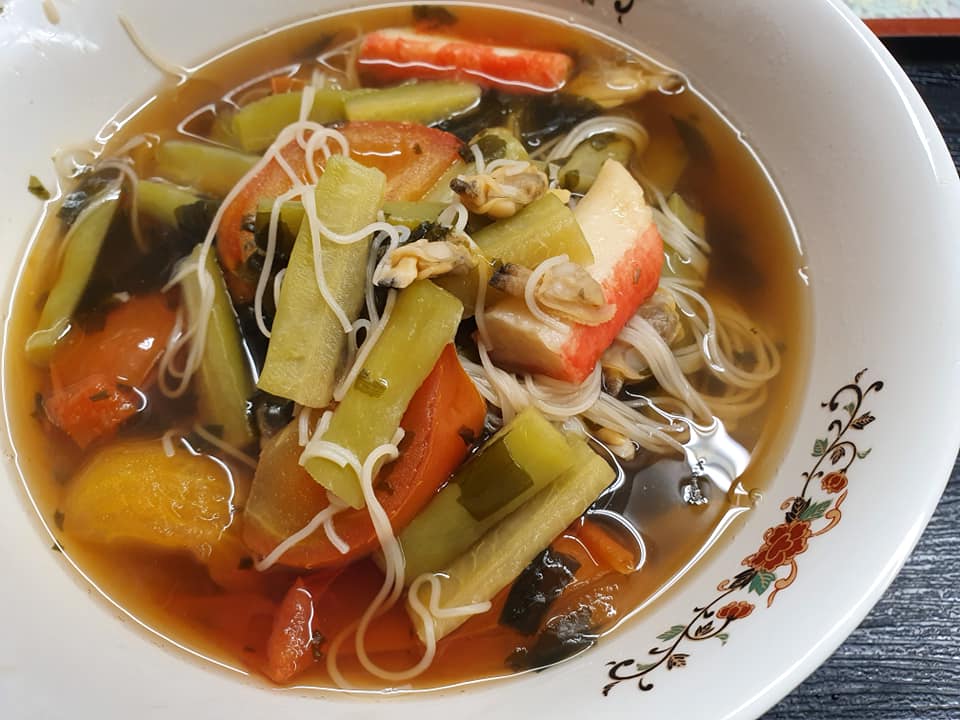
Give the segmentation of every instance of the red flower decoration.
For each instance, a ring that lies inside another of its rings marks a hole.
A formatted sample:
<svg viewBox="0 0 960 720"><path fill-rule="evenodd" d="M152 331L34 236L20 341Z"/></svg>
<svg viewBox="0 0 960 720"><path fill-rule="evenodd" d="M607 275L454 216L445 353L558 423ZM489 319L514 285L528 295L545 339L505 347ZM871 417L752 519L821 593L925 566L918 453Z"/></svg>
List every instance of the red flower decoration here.
<svg viewBox="0 0 960 720"><path fill-rule="evenodd" d="M804 552L807 548L807 542L811 534L810 523L806 521L797 521L780 525L768 529L763 536L764 543L756 553L744 559L742 564L760 571L774 572L777 568L791 563L796 556Z"/></svg>
<svg viewBox="0 0 960 720"><path fill-rule="evenodd" d="M841 492L847 487L848 481L846 473L842 471L834 471L825 475L821 482L821 486L824 491L831 494L837 494Z"/></svg>
<svg viewBox="0 0 960 720"><path fill-rule="evenodd" d="M751 603L744 601L736 601L723 606L717 612L717 619L728 619L732 621L744 618L751 614L755 606Z"/></svg>

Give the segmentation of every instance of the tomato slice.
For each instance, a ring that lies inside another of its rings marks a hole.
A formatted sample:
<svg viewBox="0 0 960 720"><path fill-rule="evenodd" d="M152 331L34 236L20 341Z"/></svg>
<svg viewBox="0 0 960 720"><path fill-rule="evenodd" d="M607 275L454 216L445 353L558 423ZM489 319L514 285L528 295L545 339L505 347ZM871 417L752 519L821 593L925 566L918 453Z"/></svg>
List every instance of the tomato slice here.
<svg viewBox="0 0 960 720"><path fill-rule="evenodd" d="M70 436L83 449L95 441L112 436L123 423L142 409L142 397L136 388L144 388L154 366L162 354L175 322L175 315L160 293L134 298L108 311L102 330L88 331L78 328L72 330L62 348L58 349L51 362L50 368L53 390L44 401L44 408L51 422Z"/></svg>
<svg viewBox="0 0 960 720"><path fill-rule="evenodd" d="M405 527L426 504L466 456L469 447L466 439L481 432L487 407L459 363L454 346L446 348L432 371L412 399L401 422L406 434L399 457L375 480L375 493L396 531ZM244 514L244 539L253 551L266 555L282 541L303 527L327 505L326 492L297 463L300 451L294 427L287 437L279 440L284 446L265 451L262 462L273 471L257 475ZM324 567L345 565L378 549L377 538L367 509L345 511L335 517L334 528L351 550L343 555L331 544L322 529L284 553L282 563L302 567Z"/></svg>
<svg viewBox="0 0 960 720"><path fill-rule="evenodd" d="M371 121L348 123L339 128L350 144L351 157L364 166L379 168L387 177L387 200L417 200L431 189L457 158L462 144L454 135L413 123ZM256 249L253 233L245 227L262 200L275 198L292 188L293 183L278 162L274 161L267 164L246 186L224 211L218 231L217 243L218 253L231 292L237 302L247 302L252 298L256 280L244 267L244 263ZM293 141L281 150L281 155L302 181L307 182L305 153L297 142ZM318 152L316 158L318 169L323 167L323 154Z"/></svg>

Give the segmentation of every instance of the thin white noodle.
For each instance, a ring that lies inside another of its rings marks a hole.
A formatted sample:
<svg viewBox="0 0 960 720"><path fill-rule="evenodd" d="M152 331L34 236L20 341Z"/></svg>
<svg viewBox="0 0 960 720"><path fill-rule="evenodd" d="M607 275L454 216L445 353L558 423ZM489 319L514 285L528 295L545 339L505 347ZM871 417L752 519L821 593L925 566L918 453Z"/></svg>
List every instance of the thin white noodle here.
<svg viewBox="0 0 960 720"><path fill-rule="evenodd" d="M376 326L372 327L359 350L355 359L349 371L336 386L333 393L333 399L339 403L356 380L372 350L382 334L389 320L396 301L397 291L389 291L383 315Z"/></svg>
<svg viewBox="0 0 960 720"><path fill-rule="evenodd" d="M254 298L254 312L256 323L261 333L267 338L271 338L271 332L266 326L263 311L263 298L272 268L275 256L277 243L281 210L284 203L300 195L301 191L298 187L280 195L272 203L268 228L267 246L265 250L263 265L260 272ZM279 297L278 285L275 279L274 288L275 300ZM275 306L280 306L276 301Z"/></svg>
<svg viewBox="0 0 960 720"><path fill-rule="evenodd" d="M211 433L199 424L195 424L192 429L200 438L217 448L229 456L246 465L252 469L256 470L257 466L257 460L231 445L215 435Z"/></svg>
<svg viewBox="0 0 960 720"><path fill-rule="evenodd" d="M283 278L284 278L286 272L286 268L282 268L275 276L273 286L274 307L279 307L279 302L282 289Z"/></svg>
<svg viewBox="0 0 960 720"><path fill-rule="evenodd" d="M649 142L649 136L645 128L635 120L618 116L608 115L593 118L583 122L573 128L563 139L553 146L547 155L547 161L551 162L569 157L578 146L594 135L609 133L617 134L630 140L634 145L636 154L642 153Z"/></svg>
<svg viewBox="0 0 960 720"><path fill-rule="evenodd" d="M266 571L278 562L286 552L311 535L321 526L348 507L333 496L328 494L328 506L316 514L307 525L288 537L274 548L269 554L259 561L254 563L255 570L262 572Z"/></svg>
<svg viewBox="0 0 960 720"><path fill-rule="evenodd" d="M477 144L471 144L470 149L474 158L476 168L475 170L477 174L485 174L486 168L485 159L481 150Z"/></svg>
<svg viewBox="0 0 960 720"><path fill-rule="evenodd" d="M175 428L166 431L161 438L161 443L166 457L171 458L175 456L175 448L172 439L180 437L180 431Z"/></svg>
<svg viewBox="0 0 960 720"><path fill-rule="evenodd" d="M132 42L145 59L162 72L178 79L178 84L182 84L191 76L192 70L166 61L147 47L133 26L130 20L123 14L118 14L118 20Z"/></svg>
<svg viewBox="0 0 960 720"><path fill-rule="evenodd" d="M122 178L129 182L130 204L130 219L131 231L137 245L141 252L145 252L149 249L142 235L139 221L138 198L138 185L139 179L130 164L120 159L113 159L101 162L97 165L97 169L112 169L120 172Z"/></svg>
<svg viewBox="0 0 960 720"><path fill-rule="evenodd" d="M298 443L300 447L304 447L308 442L310 438L310 425L312 418L312 414L313 408L302 406L297 413L298 431Z"/></svg>
<svg viewBox="0 0 960 720"><path fill-rule="evenodd" d="M335 526L335 518L331 515L323 524L323 529L327 538L339 553L343 555L349 552L350 548L349 544L344 541L337 532Z"/></svg>

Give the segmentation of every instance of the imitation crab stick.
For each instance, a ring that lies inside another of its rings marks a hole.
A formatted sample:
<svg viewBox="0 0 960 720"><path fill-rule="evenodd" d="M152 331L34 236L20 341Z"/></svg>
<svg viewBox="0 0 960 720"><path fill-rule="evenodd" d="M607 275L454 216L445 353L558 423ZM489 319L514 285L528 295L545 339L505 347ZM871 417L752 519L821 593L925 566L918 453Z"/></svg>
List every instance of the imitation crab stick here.
<svg viewBox="0 0 960 720"><path fill-rule="evenodd" d="M533 316L522 299L510 297L495 304L486 314L486 327L492 345L491 356L499 366L550 376L559 380L580 383L591 373L600 357L629 319L657 288L663 262L663 244L640 186L623 165L613 160L607 160L592 188L573 212L593 253L595 262L585 268L602 288L605 301L616 308L611 320L595 326L568 324L547 325Z"/></svg>
<svg viewBox="0 0 960 720"><path fill-rule="evenodd" d="M562 53L495 46L468 41L454 37L420 33L408 30L388 29L367 34L362 43L358 60L361 72L383 82L400 81L410 79L452 79L469 80L484 86L514 92L550 93L562 88L573 67L573 59Z"/></svg>

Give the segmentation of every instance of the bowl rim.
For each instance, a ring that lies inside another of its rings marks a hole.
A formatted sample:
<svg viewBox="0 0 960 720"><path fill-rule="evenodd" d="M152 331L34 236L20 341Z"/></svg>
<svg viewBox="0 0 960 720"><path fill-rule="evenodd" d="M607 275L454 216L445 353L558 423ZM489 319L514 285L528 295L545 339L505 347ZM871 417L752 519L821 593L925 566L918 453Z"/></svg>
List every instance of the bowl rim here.
<svg viewBox="0 0 960 720"><path fill-rule="evenodd" d="M776 683L769 684L759 693L728 713L725 717L755 717L773 705L801 682L832 654L866 615L886 590L906 561L935 510L948 480L960 443L960 430L951 444L944 442L941 457L929 462L935 464L942 480L924 485L922 512L918 512L910 531L900 541L897 552L891 557L882 574L873 580L851 606L846 614L826 631L822 638L786 673L781 676ZM934 125L933 118L904 72L882 44L840 0L822 0L826 4L831 6L856 33L883 68L887 76L916 118L918 133L923 133L923 126ZM925 139L930 152L940 160L951 157L942 138L938 133ZM956 169L950 181L954 188L955 199L960 201L960 185L956 182ZM5 297L9 298L14 285L8 281ZM10 443L9 434L10 423L6 422L5 442ZM38 513L34 517L45 526ZM7 382L5 366L2 381ZM4 402L4 416L6 421L7 406ZM20 247L21 258L26 248Z"/></svg>

